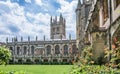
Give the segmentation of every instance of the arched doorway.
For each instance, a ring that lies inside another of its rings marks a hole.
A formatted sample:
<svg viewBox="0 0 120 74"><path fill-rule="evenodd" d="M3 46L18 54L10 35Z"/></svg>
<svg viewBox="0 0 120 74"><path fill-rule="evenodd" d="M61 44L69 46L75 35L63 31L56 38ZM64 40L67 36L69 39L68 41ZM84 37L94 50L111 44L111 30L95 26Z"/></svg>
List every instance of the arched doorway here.
<svg viewBox="0 0 120 74"><path fill-rule="evenodd" d="M18 63L21 64L22 64L23 60L22 59L18 59Z"/></svg>
<svg viewBox="0 0 120 74"><path fill-rule="evenodd" d="M41 63L40 62L40 60L38 59L36 59L33 61L37 64Z"/></svg>
<svg viewBox="0 0 120 74"><path fill-rule="evenodd" d="M64 59L61 61L66 63L67 61L67 59Z"/></svg>
<svg viewBox="0 0 120 74"><path fill-rule="evenodd" d="M26 59L26 64L31 64L32 62L32 60L30 59Z"/></svg>

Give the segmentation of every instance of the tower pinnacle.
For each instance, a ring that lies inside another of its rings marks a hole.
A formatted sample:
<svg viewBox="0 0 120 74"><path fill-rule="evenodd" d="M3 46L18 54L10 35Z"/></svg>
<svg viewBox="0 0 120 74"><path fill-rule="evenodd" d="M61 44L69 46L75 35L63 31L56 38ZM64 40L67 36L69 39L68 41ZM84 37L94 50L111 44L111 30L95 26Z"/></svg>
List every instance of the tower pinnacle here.
<svg viewBox="0 0 120 74"><path fill-rule="evenodd" d="M81 1L79 0L78 1L77 9L80 9L81 7Z"/></svg>

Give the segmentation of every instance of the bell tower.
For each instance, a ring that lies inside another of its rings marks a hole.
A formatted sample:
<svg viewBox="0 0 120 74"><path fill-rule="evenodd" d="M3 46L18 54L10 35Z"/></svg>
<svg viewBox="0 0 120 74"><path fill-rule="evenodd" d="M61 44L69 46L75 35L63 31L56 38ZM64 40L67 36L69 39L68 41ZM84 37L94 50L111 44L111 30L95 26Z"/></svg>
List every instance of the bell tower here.
<svg viewBox="0 0 120 74"><path fill-rule="evenodd" d="M65 31L66 26L64 25L66 25L66 21L65 18L63 18L62 14L60 14L59 19L59 21L56 15L54 19L53 19L51 15L50 24L50 38L53 39L65 39L66 37L66 29Z"/></svg>

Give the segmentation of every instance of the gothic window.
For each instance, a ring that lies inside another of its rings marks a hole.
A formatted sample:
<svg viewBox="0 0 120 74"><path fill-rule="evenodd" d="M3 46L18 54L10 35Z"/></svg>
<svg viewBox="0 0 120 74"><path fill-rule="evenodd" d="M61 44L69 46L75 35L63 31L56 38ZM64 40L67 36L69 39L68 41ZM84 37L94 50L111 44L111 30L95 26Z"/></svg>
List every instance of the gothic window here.
<svg viewBox="0 0 120 74"><path fill-rule="evenodd" d="M49 44L47 47L47 54L51 54L51 46Z"/></svg>
<svg viewBox="0 0 120 74"><path fill-rule="evenodd" d="M120 0L114 0L114 7L117 8L120 4Z"/></svg>
<svg viewBox="0 0 120 74"><path fill-rule="evenodd" d="M31 53L33 56L34 52L34 46L31 46Z"/></svg>
<svg viewBox="0 0 120 74"><path fill-rule="evenodd" d="M17 47L17 55L21 54L20 53L20 47Z"/></svg>
<svg viewBox="0 0 120 74"><path fill-rule="evenodd" d="M13 55L13 47L10 47L10 51Z"/></svg>
<svg viewBox="0 0 120 74"><path fill-rule="evenodd" d="M72 53L75 54L77 53L76 45L72 45Z"/></svg>
<svg viewBox="0 0 120 74"><path fill-rule="evenodd" d="M55 48L55 54L60 54L60 50L59 45L56 45Z"/></svg>
<svg viewBox="0 0 120 74"><path fill-rule="evenodd" d="M104 22L106 22L108 17L108 0L102 0L103 2L103 12Z"/></svg>
<svg viewBox="0 0 120 74"><path fill-rule="evenodd" d="M64 47L64 54L68 54L68 46L66 44Z"/></svg>
<svg viewBox="0 0 120 74"><path fill-rule="evenodd" d="M57 27L57 31L59 31L59 27Z"/></svg>
<svg viewBox="0 0 120 74"><path fill-rule="evenodd" d="M55 32L55 28L53 28L53 32Z"/></svg>
<svg viewBox="0 0 120 74"><path fill-rule="evenodd" d="M28 47L24 46L24 50L23 54L26 55L27 53L27 48Z"/></svg>

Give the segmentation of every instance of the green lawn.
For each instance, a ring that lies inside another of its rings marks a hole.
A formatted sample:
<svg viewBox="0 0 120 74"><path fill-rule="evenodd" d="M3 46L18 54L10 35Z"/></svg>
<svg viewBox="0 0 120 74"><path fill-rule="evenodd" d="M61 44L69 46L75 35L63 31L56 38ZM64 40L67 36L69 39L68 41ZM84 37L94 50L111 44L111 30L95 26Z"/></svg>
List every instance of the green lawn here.
<svg viewBox="0 0 120 74"><path fill-rule="evenodd" d="M6 66L0 66L0 70L5 71L24 71L28 74L69 74L70 69L71 71L72 65L8 65Z"/></svg>

